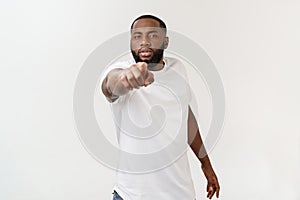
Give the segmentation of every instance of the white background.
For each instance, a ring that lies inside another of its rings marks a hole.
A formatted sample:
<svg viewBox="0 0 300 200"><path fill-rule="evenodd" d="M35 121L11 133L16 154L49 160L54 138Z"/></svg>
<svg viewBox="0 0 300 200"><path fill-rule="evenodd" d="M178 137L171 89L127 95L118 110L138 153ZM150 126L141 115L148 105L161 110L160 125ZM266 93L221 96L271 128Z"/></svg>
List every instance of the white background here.
<svg viewBox="0 0 300 200"><path fill-rule="evenodd" d="M76 0L29 1L1 0L0 13L0 89L1 93L0 116L0 200L68 200L103 200L110 199L114 180L114 171L105 167L92 158L82 146L75 130L72 107L72 98L75 81L81 66L90 53L104 41L119 33L127 31L133 19L141 14L150 13L157 15L166 21L168 28L179 32L189 37L202 46L214 61L223 81L226 97L226 119L222 136L210 155L221 184L221 200L245 200L274 199L300 200L300 176L300 130L299 126L300 114L299 74L300 30L300 2L296 0L235 0L219 1L215 0L179 1L120 1L82 1ZM198 199L204 199L206 182L195 158L191 157L192 171ZM199 120L202 127L209 127L208 120ZM102 117L110 115L105 110Z"/></svg>

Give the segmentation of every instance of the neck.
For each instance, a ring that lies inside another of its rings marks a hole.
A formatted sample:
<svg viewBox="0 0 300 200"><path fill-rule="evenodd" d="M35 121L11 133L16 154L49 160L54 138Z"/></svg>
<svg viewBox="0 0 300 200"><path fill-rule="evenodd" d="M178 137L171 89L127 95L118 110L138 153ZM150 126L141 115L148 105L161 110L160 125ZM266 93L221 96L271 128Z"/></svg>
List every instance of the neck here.
<svg viewBox="0 0 300 200"><path fill-rule="evenodd" d="M163 60L162 61L162 58L160 62L156 64L157 63L153 64L155 63L149 63L148 66L148 70L153 71L159 71L163 69L165 64Z"/></svg>

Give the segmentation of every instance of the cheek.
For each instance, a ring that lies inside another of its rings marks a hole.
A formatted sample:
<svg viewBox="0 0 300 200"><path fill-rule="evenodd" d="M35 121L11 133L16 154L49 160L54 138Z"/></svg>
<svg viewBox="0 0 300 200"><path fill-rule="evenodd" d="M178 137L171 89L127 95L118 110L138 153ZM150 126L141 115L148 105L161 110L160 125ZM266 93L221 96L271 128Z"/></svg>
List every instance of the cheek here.
<svg viewBox="0 0 300 200"><path fill-rule="evenodd" d="M138 50L138 48L139 46L137 42L132 42L131 40L130 46L131 44L131 49L134 50Z"/></svg>
<svg viewBox="0 0 300 200"><path fill-rule="evenodd" d="M164 40L155 40L157 41L153 41L152 45L156 47L158 49L165 47L164 46Z"/></svg>

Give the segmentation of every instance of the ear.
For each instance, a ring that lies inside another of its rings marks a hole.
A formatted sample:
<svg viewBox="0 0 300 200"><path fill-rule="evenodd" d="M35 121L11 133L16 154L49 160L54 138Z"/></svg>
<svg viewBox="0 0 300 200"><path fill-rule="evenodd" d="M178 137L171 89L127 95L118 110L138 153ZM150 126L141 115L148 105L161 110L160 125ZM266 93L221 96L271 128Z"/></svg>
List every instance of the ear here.
<svg viewBox="0 0 300 200"><path fill-rule="evenodd" d="M166 36L164 39L164 49L167 49L169 42L169 38Z"/></svg>

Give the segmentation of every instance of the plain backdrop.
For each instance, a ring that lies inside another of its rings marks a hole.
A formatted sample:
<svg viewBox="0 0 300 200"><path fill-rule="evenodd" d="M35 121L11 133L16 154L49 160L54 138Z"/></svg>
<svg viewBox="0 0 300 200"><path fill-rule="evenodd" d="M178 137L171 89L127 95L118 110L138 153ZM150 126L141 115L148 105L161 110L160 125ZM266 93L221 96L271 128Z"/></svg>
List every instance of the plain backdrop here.
<svg viewBox="0 0 300 200"><path fill-rule="evenodd" d="M113 199L111 194L114 181L114 171L97 162L83 147L77 135L73 118L72 98L76 78L83 63L91 52L103 42L120 33L128 30L133 19L145 13L157 15L167 22L168 28L184 34L203 47L214 62L224 84L226 99L226 117L222 135L214 149L210 153L211 159L220 180L221 188L221 200L268 200L300 200L300 127L300 97L299 84L300 62L299 58L300 46L300 2L296 0L228 0L148 1L128 0L97 1L69 0L33 1L1 0L0 9L0 145L0 200L83 200L100 200ZM189 156L198 200L205 199L206 182L195 157ZM210 109L205 109L205 101L209 106L209 101L205 100L201 105L205 111L199 114L198 120L204 136L209 126L209 117ZM98 121L109 117L109 110L102 109L98 114Z"/></svg>

